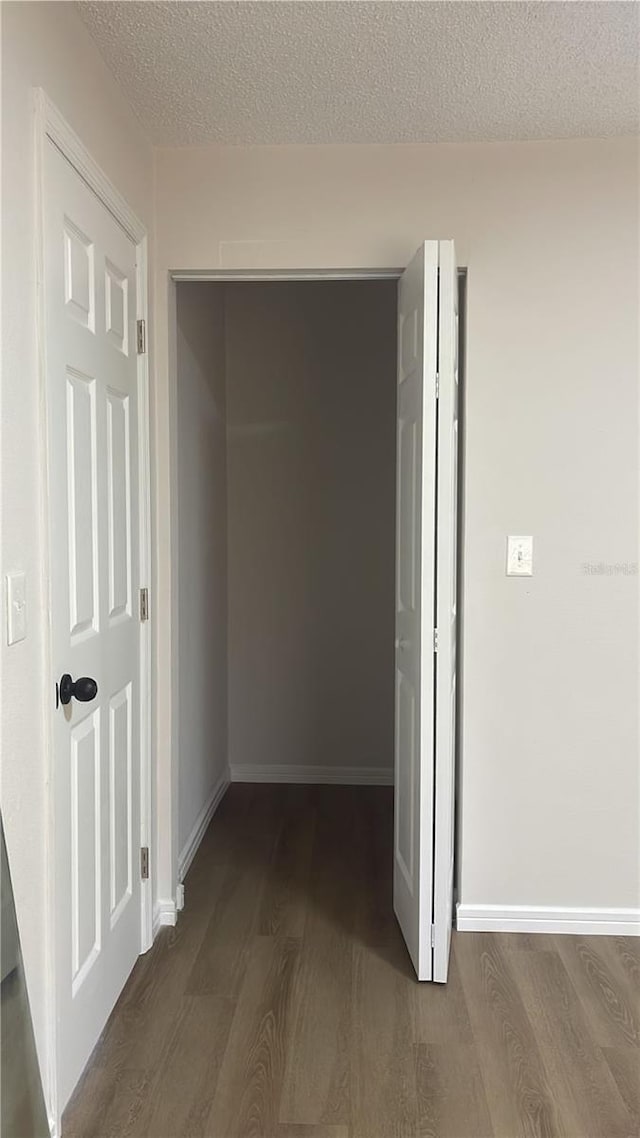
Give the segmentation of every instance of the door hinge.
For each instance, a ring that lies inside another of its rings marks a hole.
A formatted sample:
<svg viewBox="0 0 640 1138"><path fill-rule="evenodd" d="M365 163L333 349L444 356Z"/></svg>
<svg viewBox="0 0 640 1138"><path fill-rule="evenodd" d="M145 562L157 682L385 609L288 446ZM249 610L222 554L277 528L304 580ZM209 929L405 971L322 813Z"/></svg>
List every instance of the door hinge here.
<svg viewBox="0 0 640 1138"><path fill-rule="evenodd" d="M140 613L140 621L143 622L149 620L149 595L147 586L139 589Z"/></svg>
<svg viewBox="0 0 640 1138"><path fill-rule="evenodd" d="M144 319L137 319L137 354L145 354L146 350L146 323Z"/></svg>
<svg viewBox="0 0 640 1138"><path fill-rule="evenodd" d="M440 387L440 381L439 372L437 372L435 379L435 395L436 401L439 397Z"/></svg>
<svg viewBox="0 0 640 1138"><path fill-rule="evenodd" d="M140 860L141 876L142 880L147 880L149 877L149 847L141 847L140 855L141 854Z"/></svg>
<svg viewBox="0 0 640 1138"><path fill-rule="evenodd" d="M439 643L438 632L437 626L434 630L433 642L433 646L434 654L438 652Z"/></svg>
<svg viewBox="0 0 640 1138"><path fill-rule="evenodd" d="M431 948L435 948L436 934L435 926L433 923L431 926L430 936L431 944Z"/></svg>

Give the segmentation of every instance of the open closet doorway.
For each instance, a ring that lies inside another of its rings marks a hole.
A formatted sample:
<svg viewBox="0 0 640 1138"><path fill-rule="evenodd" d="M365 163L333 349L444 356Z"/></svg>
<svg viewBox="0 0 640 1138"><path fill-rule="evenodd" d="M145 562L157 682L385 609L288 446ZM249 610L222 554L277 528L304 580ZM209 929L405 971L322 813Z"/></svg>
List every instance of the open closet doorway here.
<svg viewBox="0 0 640 1138"><path fill-rule="evenodd" d="M455 794L455 712L458 288L452 242L425 242L407 270L260 279L177 279L176 404L178 563L177 569L179 868L181 882L228 783L278 784L259 798L272 811L292 800L309 834L334 812L336 826L389 833L388 848L368 845L378 879L380 913L395 911L418 978L446 980L453 903L453 821ZM314 856L312 837L289 856ZM324 791L288 791L284 784L332 787ZM253 792L234 786L232 797Z"/></svg>

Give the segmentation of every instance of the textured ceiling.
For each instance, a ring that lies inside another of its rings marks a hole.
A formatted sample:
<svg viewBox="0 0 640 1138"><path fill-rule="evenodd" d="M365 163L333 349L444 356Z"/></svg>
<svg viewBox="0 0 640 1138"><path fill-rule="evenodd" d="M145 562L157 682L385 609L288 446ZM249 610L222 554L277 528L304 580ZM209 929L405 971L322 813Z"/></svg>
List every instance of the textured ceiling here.
<svg viewBox="0 0 640 1138"><path fill-rule="evenodd" d="M83 1L76 6L152 141L160 145L322 143L393 143L557 138L635 133L638 129L639 4L632 2L446 2L346 0L225 0L221 2Z"/></svg>

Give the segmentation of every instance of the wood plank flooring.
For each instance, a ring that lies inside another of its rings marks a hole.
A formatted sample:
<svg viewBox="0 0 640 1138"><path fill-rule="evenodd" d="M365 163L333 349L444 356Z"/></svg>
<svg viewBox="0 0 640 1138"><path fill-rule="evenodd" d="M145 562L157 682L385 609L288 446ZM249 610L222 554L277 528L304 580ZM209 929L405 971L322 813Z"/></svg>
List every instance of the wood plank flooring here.
<svg viewBox="0 0 640 1138"><path fill-rule="evenodd" d="M449 984L417 984L392 912L392 791L386 788L233 785L214 817L185 883L186 906L175 929L162 930L152 950L139 960L63 1119L63 1138L635 1138L640 1132L640 939L454 933Z"/></svg>

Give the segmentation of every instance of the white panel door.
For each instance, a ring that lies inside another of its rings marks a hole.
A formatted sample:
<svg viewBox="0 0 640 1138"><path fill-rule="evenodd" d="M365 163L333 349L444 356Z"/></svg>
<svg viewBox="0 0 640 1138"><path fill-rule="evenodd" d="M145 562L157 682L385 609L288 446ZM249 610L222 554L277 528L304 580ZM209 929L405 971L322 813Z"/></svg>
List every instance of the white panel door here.
<svg viewBox="0 0 640 1138"><path fill-rule="evenodd" d="M420 248L400 279L398 297L396 587L394 865L394 908L419 980L429 980L432 974L431 930L432 914L434 660L433 648L434 614L435 493L438 242L429 241Z"/></svg>
<svg viewBox="0 0 640 1138"><path fill-rule="evenodd" d="M93 699L91 685L79 686L69 702L56 708L52 768L54 802L56 1038L59 1110L63 1109L139 953L141 942L140 867L140 631L137 600L139 580L136 316L136 248L104 206L50 141L45 144L44 188L45 232L44 249L45 351L51 551L51 616L53 679L90 677L98 686Z"/></svg>
<svg viewBox="0 0 640 1138"><path fill-rule="evenodd" d="M438 648L436 660L434 899L433 903L434 925L433 980L443 982L447 979L453 910L455 785L456 763L457 525L458 479L458 354L459 332L457 270L453 241L440 241L439 246L439 325L438 348L439 396L437 403L436 608L436 624L438 631Z"/></svg>
<svg viewBox="0 0 640 1138"><path fill-rule="evenodd" d="M394 907L419 980L446 981L452 924L455 785L456 673L456 559L458 445L458 331L457 274L453 241L430 241L420 249L400 279L398 299L397 486L396 585Z"/></svg>

